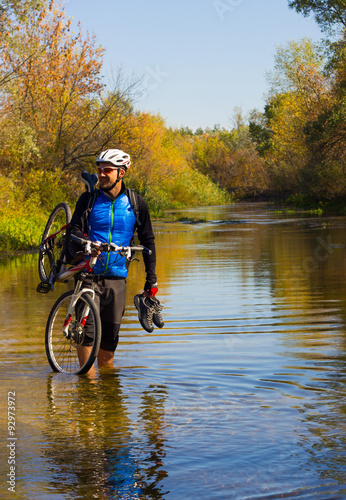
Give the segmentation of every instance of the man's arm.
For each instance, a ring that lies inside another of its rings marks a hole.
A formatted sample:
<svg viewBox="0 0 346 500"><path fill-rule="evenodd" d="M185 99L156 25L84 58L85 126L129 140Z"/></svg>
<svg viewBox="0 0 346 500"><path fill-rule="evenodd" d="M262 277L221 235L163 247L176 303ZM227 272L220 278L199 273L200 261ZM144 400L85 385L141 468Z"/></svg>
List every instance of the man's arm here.
<svg viewBox="0 0 346 500"><path fill-rule="evenodd" d="M150 286L157 282L156 269L156 256L155 239L153 231L148 208L144 198L138 195L139 213L139 217L141 224L138 226L137 231L140 244L146 247L152 251L151 255L143 253L143 258L145 266L146 273L146 277L145 290L150 289Z"/></svg>

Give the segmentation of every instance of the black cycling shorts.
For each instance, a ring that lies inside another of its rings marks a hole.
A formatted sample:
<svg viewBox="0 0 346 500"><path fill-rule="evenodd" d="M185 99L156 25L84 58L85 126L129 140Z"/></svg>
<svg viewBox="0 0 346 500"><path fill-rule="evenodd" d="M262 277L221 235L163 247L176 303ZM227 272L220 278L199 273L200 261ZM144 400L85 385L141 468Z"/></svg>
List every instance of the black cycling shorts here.
<svg viewBox="0 0 346 500"><path fill-rule="evenodd" d="M97 280L92 283L89 279L84 280L83 287L93 288L95 292L94 301L100 312L102 330L102 334L100 348L107 351L115 351L118 343L120 326L125 309L126 295L126 279L109 279L97 276ZM92 345L93 340L93 321L87 320L85 327L85 339L82 345Z"/></svg>

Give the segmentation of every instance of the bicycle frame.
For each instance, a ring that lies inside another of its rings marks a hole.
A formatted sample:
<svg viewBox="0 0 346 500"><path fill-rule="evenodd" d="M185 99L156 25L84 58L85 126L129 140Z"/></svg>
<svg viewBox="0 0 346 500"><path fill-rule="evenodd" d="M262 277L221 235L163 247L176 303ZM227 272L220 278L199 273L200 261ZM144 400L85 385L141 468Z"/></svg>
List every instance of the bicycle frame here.
<svg viewBox="0 0 346 500"><path fill-rule="evenodd" d="M57 235L69 227L69 224L66 224L59 229L59 230L54 233L50 235L44 240L41 243L42 248L43 250L45 249L44 247L48 242L56 237L56 235Z"/></svg>
<svg viewBox="0 0 346 500"><path fill-rule="evenodd" d="M83 261L78 264L67 270L65 265L61 265L61 271L56 275L55 280L57 282L66 282L70 280L74 276L80 272L84 270L89 273L91 273L98 257L89 257L87 260Z"/></svg>

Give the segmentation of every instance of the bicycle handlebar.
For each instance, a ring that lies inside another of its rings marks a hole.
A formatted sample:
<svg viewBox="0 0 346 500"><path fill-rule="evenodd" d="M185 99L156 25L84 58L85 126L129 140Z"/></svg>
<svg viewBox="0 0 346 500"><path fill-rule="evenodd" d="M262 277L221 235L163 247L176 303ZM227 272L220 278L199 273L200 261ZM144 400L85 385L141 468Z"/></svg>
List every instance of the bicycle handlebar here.
<svg viewBox="0 0 346 500"><path fill-rule="evenodd" d="M84 246L86 254L90 254L93 249L99 250L105 252L117 252L126 257L130 259L132 252L141 251L146 254L151 255L153 251L141 245L131 246L119 246L113 243L102 243L97 241L95 242L81 238L80 238L75 235L71 234L70 236L72 240L77 242Z"/></svg>

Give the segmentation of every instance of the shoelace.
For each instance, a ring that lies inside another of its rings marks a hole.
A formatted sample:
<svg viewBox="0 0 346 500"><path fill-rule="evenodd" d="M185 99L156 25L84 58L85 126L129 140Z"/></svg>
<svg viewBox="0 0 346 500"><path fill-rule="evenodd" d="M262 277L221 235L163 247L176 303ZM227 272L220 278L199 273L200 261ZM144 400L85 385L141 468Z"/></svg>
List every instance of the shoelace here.
<svg viewBox="0 0 346 500"><path fill-rule="evenodd" d="M147 314L147 318L148 324L150 328L153 326L153 310L151 309L149 309Z"/></svg>
<svg viewBox="0 0 346 500"><path fill-rule="evenodd" d="M155 303L154 306L155 311L157 312L161 312L163 310L163 306L159 303Z"/></svg>
<svg viewBox="0 0 346 500"><path fill-rule="evenodd" d="M153 316L154 314L157 316L156 321L158 320L161 324L161 321L163 324L163 318L161 312L163 309L163 307L159 301L159 300L154 297L152 297L150 301L152 305L153 311Z"/></svg>
<svg viewBox="0 0 346 500"><path fill-rule="evenodd" d="M154 308L149 302L149 305L145 299L144 298L143 302L147 308L146 317L147 315L147 321L150 328L153 326L153 320Z"/></svg>

